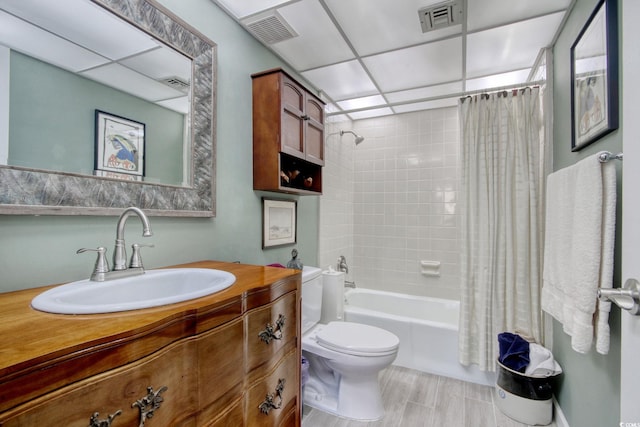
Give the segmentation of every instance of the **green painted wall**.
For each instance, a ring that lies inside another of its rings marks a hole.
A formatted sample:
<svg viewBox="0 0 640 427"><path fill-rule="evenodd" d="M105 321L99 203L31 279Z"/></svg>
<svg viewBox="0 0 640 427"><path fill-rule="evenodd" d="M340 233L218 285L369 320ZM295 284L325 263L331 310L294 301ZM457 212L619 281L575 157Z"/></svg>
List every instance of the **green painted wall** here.
<svg viewBox="0 0 640 427"><path fill-rule="evenodd" d="M9 164L13 165L93 175L94 166L94 113L96 109L127 118L145 124L146 143L145 147L146 177L150 182L174 185L182 185L182 146L175 143L183 139L185 117L181 114L17 52L11 51L10 81Z"/></svg>
<svg viewBox="0 0 640 427"><path fill-rule="evenodd" d="M253 192L252 185L251 73L284 65L280 61L209 0L162 0L163 4L192 26L218 44L217 125L217 218L151 218L155 236L143 240L155 243L155 248L143 248L143 258L146 267L150 268L190 261L210 259L258 264L287 263L293 245L265 250L261 249L261 196L298 199L298 234L296 247L303 262L310 265L317 264L319 200L315 196L296 197L267 193ZM76 255L75 251L82 247L106 246L111 254L116 230L116 217L20 216L0 216L0 292L88 278L94 263L94 256L89 253ZM141 227L133 217L127 222L126 239L128 244L141 241Z"/></svg>
<svg viewBox="0 0 640 427"><path fill-rule="evenodd" d="M553 327L553 352L565 372L557 396L559 404L571 427L590 427L617 426L619 418L620 392L620 310L614 307L610 316L611 338L610 351L608 355L600 355L593 350L587 354L579 354L571 349L570 339L562 330L562 325L555 321ZM571 152L571 123L570 48L595 6L598 0L578 0L554 48L554 164L553 169L558 170L573 164L586 157L603 150L618 152L622 150L622 135L621 128L578 152ZM614 286L620 287L620 246L621 202L620 197L621 167L618 163L618 205Z"/></svg>

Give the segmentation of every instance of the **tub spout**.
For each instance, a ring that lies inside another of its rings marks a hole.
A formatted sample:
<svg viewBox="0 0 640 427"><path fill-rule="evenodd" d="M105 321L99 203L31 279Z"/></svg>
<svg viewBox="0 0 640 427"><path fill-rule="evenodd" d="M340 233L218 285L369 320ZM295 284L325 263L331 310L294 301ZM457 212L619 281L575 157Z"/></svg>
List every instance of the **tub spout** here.
<svg viewBox="0 0 640 427"><path fill-rule="evenodd" d="M344 284L344 286L348 288L356 288L356 285L354 281L346 281L345 279Z"/></svg>

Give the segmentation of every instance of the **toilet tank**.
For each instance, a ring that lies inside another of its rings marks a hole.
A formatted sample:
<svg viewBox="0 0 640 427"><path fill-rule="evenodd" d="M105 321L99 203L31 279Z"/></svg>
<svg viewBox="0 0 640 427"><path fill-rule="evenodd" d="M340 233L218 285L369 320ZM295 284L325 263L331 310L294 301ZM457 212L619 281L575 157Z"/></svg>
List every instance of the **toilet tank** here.
<svg viewBox="0 0 640 427"><path fill-rule="evenodd" d="M321 320L323 292L321 269L316 267L304 266L302 272L302 332L303 334Z"/></svg>

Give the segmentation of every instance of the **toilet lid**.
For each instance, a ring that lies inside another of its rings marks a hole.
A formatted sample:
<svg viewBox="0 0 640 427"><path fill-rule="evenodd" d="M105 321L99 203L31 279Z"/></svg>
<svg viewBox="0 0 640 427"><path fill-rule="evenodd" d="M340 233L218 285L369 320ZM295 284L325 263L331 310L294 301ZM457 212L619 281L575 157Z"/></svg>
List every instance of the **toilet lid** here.
<svg viewBox="0 0 640 427"><path fill-rule="evenodd" d="M318 343L324 347L343 353L357 355L385 355L397 351L399 340L397 336L390 332L380 328L368 325L356 323L339 321L337 322L330 322L319 331L316 336Z"/></svg>

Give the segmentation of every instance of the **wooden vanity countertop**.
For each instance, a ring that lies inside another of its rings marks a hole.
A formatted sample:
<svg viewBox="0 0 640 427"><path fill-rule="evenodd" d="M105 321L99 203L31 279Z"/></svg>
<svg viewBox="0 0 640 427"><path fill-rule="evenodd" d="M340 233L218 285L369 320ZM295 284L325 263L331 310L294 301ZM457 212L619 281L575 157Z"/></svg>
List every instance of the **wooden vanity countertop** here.
<svg viewBox="0 0 640 427"><path fill-rule="evenodd" d="M174 268L208 268L228 271L236 276L236 282L226 290L211 295L180 303L145 309L105 314L77 315L53 314L32 309L30 303L35 296L56 285L4 293L0 294L0 412L18 403L14 398L16 394L36 396L40 391L55 389L119 365L120 366L145 356L179 339L201 333L238 317L252 308L276 298L301 287L301 273L297 270L214 261L201 261L169 267Z"/></svg>

